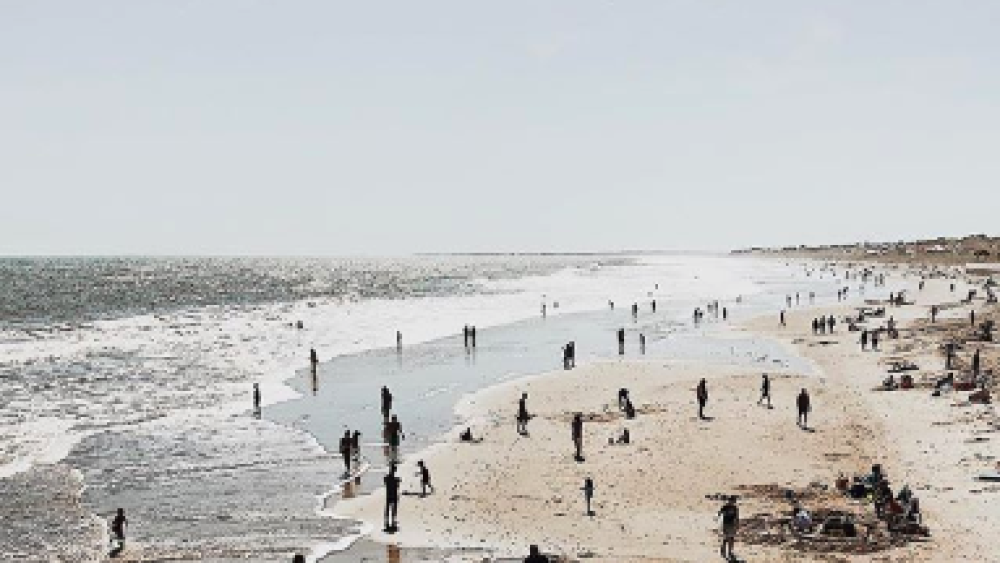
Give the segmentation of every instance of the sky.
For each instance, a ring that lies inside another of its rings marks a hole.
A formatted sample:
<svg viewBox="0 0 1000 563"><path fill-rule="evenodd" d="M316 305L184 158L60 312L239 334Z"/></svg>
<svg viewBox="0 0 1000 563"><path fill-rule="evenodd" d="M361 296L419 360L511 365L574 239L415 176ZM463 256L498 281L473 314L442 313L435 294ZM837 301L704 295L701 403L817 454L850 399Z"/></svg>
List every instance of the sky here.
<svg viewBox="0 0 1000 563"><path fill-rule="evenodd" d="M1000 2L621 0L440 1L160 0L87 1L0 0L0 255L143 254L392 255L421 252L602 251L626 249L721 250L757 245L813 244L983 233L996 235L1000 193Z"/></svg>

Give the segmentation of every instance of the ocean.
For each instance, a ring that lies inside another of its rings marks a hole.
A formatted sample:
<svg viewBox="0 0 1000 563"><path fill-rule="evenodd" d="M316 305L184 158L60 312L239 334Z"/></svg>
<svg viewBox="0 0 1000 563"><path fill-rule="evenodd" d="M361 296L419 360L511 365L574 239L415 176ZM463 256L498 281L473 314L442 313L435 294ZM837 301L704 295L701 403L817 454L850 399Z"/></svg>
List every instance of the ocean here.
<svg viewBox="0 0 1000 563"><path fill-rule="evenodd" d="M461 396L497 382L558 368L562 343L576 340L581 362L616 356L615 330L627 328L629 356L636 356L638 333L646 335L648 356L786 366L795 360L765 343L706 337L722 322L714 318L696 327L690 319L693 308L718 299L738 318L779 309L787 294L815 292L818 299L830 299L840 285L780 262L743 257L680 254L634 256L558 255L422 256L394 259L272 258L0 258L0 517L11 525L0 528L0 556L20 560L101 560L106 553L106 520L121 506L130 519L131 556L153 559L288 561L293 551L319 559L347 548L366 531L357 523L334 517L338 495L370 493L382 467L378 388L391 386L408 436L403 453L411 454L434 443L463 422L453 411ZM356 485L341 483L336 441L345 429L361 430L371 471ZM261 418L251 416L251 384L260 383L264 406ZM476 351L466 351L460 335L464 325L477 326ZM322 359L315 388L307 368L311 347ZM396 351L396 330L403 334L403 352ZM633 319L631 304L638 303L641 313Z"/></svg>

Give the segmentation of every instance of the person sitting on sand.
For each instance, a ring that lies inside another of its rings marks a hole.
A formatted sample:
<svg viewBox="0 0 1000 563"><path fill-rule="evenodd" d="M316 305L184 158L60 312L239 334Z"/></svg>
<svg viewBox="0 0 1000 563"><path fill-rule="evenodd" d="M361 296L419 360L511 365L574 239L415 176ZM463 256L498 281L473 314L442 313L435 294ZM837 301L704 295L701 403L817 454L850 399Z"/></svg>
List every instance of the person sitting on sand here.
<svg viewBox="0 0 1000 563"><path fill-rule="evenodd" d="M384 482L386 494L386 498L384 514L384 530L388 532L396 530L398 525L397 521L397 517L399 498L399 490L401 479L396 475L397 467L395 463L391 463L387 474L384 478Z"/></svg>
<svg viewBox="0 0 1000 563"><path fill-rule="evenodd" d="M768 374L764 373L762 376L761 389L761 393L758 405L762 404L765 399L767 400L767 404L768 408L771 408L770 381Z"/></svg>
<svg viewBox="0 0 1000 563"><path fill-rule="evenodd" d="M576 413L573 418L571 425L571 432L575 450L575 459L581 462L583 458L582 454L583 436L583 422L582 413Z"/></svg>
<svg viewBox="0 0 1000 563"><path fill-rule="evenodd" d="M797 398L797 407L798 411L797 424L803 429L807 428L807 421L808 415L811 409L810 398L808 393L804 387Z"/></svg>
<svg viewBox="0 0 1000 563"><path fill-rule="evenodd" d="M699 408L698 413L699 419L703 420L706 418L704 414L704 409L707 403L708 398L707 385L706 381L703 377L700 381L697 387L696 394Z"/></svg>
<svg viewBox="0 0 1000 563"><path fill-rule="evenodd" d="M529 545L529 556L523 560L526 563L549 563L549 558L541 554L538 545Z"/></svg>
<svg viewBox="0 0 1000 563"><path fill-rule="evenodd" d="M521 435L528 435L527 424L530 419L530 416L526 407L526 401L528 397L528 393L523 393L519 401L517 420L517 432Z"/></svg>
<svg viewBox="0 0 1000 563"><path fill-rule="evenodd" d="M434 492L434 488L431 482L431 476L423 460L417 461L418 471L418 477L420 478L421 486L421 496L426 498L429 489L432 494Z"/></svg>
<svg viewBox="0 0 1000 563"><path fill-rule="evenodd" d="M735 559L734 547L735 539L739 523L739 510L736 504L736 496L730 496L719 511L718 515L722 520L722 534L723 536L720 553L724 559L731 560Z"/></svg>

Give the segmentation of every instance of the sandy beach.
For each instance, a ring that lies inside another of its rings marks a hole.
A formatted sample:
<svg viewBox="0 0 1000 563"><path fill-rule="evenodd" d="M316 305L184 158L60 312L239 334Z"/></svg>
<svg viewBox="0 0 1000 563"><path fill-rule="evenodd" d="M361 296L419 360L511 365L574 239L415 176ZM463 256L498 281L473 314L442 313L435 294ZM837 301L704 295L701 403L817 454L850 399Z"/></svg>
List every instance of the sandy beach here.
<svg viewBox="0 0 1000 563"><path fill-rule="evenodd" d="M920 366L917 382L941 375L940 336L926 330L929 305L957 302L966 295L964 282L951 292L947 280L932 280L919 292L914 278L891 274L885 287L869 288L867 298L886 300L889 291L907 288L912 305L886 308L886 317L870 318L862 327L878 328L892 315L901 327L900 339L883 341L878 352L860 350L858 335L841 322L833 334L813 335L809 322L818 315L854 315L855 306L793 307L783 328L777 314L730 322L728 334L776 339L813 363L812 373L788 372L761 357L757 368L742 362L602 361L505 383L466 397L456 409L482 443L459 443L457 436L407 459L400 471L404 488L397 533L372 532L375 540L410 547L478 547L501 557L524 557L529 543L570 560L615 561L705 561L719 558L718 495L739 494L743 525L735 551L750 561L921 561L996 560L989 524L999 513L991 501L998 490L972 480L977 473L992 468L990 432L996 431L990 406L970 405L964 392L932 398L928 388L878 392L889 359L902 356ZM883 465L896 491L906 483L919 496L930 538L894 538L878 528L871 505L846 499L833 488L838 475L864 474L876 463ZM784 497L792 490L811 511L834 508L854 514L868 538L854 541L799 538L777 531L791 507ZM381 529L383 497L381 493L337 503L334 512ZM585 462L574 461L569 422L576 411L584 414ZM796 426L795 396L804 387L813 398L808 431ZM430 467L436 492L419 498L415 462L420 458ZM528 392L529 436L517 435L514 418L520 393ZM969 308L949 307L933 328L939 330L965 321ZM619 388L628 388L639 415L627 421L616 406ZM701 378L707 379L709 397L705 421L698 418L694 389ZM773 408L757 405L762 372L772 374ZM594 515L587 517L581 487L588 476L595 482ZM631 432L631 444L608 444L625 427Z"/></svg>

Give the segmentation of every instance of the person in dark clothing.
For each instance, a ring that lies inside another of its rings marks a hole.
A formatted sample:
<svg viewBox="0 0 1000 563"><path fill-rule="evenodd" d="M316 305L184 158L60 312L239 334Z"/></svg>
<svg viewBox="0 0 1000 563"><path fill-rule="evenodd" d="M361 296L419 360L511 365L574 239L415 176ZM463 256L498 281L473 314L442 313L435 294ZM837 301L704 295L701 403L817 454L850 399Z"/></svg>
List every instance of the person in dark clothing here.
<svg viewBox="0 0 1000 563"><path fill-rule="evenodd" d="M626 419L634 419L636 416L636 411L630 399L626 399L624 410L625 415Z"/></svg>
<svg viewBox="0 0 1000 563"><path fill-rule="evenodd" d="M395 463L390 465L388 473L384 478L384 482L386 494L386 500L384 514L384 522L385 526L384 531L389 532L396 531L398 526L397 519L397 515L399 499L399 491L401 479L396 475L397 467Z"/></svg>
<svg viewBox="0 0 1000 563"><path fill-rule="evenodd" d="M618 392L618 404L620 409L624 409L626 404L629 399L629 392L627 388L620 388Z"/></svg>
<svg viewBox="0 0 1000 563"><path fill-rule="evenodd" d="M422 459L417 463L419 471L419 475L421 482L421 496L426 498L429 489L432 494L434 492L434 488L431 483L431 479L429 471L423 461Z"/></svg>
<svg viewBox="0 0 1000 563"><path fill-rule="evenodd" d="M720 553L722 557L728 560L735 560L734 547L735 539L739 524L739 510L736 504L736 497L730 496L727 501L719 511L718 516L722 521L722 543L720 549Z"/></svg>
<svg viewBox="0 0 1000 563"><path fill-rule="evenodd" d="M619 353L620 355L624 355L625 351L625 330L626 329L622 328L618 330L617 337L618 335Z"/></svg>
<svg viewBox="0 0 1000 563"><path fill-rule="evenodd" d="M351 471L352 449L352 439L350 430L345 430L345 432L339 443L339 451L342 456L345 470L344 474L349 476Z"/></svg>
<svg viewBox="0 0 1000 563"><path fill-rule="evenodd" d="M578 462L583 460L582 452L583 440L583 419L581 413L575 414L571 424L571 429L572 437L575 449L575 458Z"/></svg>
<svg viewBox="0 0 1000 563"><path fill-rule="evenodd" d="M976 315L974 310L970 312L970 324L972 328L975 328L975 319Z"/></svg>
<svg viewBox="0 0 1000 563"><path fill-rule="evenodd" d="M871 346L872 350L876 350L878 349L878 345L879 331L875 330L871 332Z"/></svg>
<svg viewBox="0 0 1000 563"><path fill-rule="evenodd" d="M397 351L400 352L402 351L403 343L402 336L402 332L398 331L397 330L396 335Z"/></svg>
<svg viewBox="0 0 1000 563"><path fill-rule="evenodd" d="M584 486L581 488L584 493L586 508L586 513L589 517L594 515L591 505L594 493L594 483L591 477L587 477L584 482Z"/></svg>
<svg viewBox="0 0 1000 563"><path fill-rule="evenodd" d="M470 338L471 346L474 350L475 349L477 345L476 340L476 327L471 325L470 330Z"/></svg>
<svg viewBox="0 0 1000 563"><path fill-rule="evenodd" d="M866 350L868 342L868 331L866 330L862 330L860 338L861 345L862 351Z"/></svg>
<svg viewBox="0 0 1000 563"><path fill-rule="evenodd" d="M306 563L306 559L304 555L300 554L295 554L292 559L292 563Z"/></svg>
<svg viewBox="0 0 1000 563"><path fill-rule="evenodd" d="M260 388L258 383L253 383L253 407L255 412L259 413L261 409L261 395Z"/></svg>
<svg viewBox="0 0 1000 563"><path fill-rule="evenodd" d="M392 415L390 420L385 427L385 431L387 440L393 459L397 457L398 453L398 449L402 439L405 439L405 435L396 415Z"/></svg>
<svg viewBox="0 0 1000 563"><path fill-rule="evenodd" d="M124 548L125 538L125 532L128 525L128 521L122 508L118 508L115 516L110 525L111 531L113 536L112 541L116 543L116 550L120 551Z"/></svg>
<svg viewBox="0 0 1000 563"><path fill-rule="evenodd" d="M470 345L470 328L468 324L463 327L463 333L464 345L467 350Z"/></svg>
<svg viewBox="0 0 1000 563"><path fill-rule="evenodd" d="M762 404L765 399L767 400L767 405L770 409L771 405L770 384L769 376L766 373L762 375L761 389L761 393L758 405Z"/></svg>
<svg viewBox="0 0 1000 563"><path fill-rule="evenodd" d="M979 376L980 368L980 351L981 350L977 349L974 354L972 360L972 371L974 376L977 377Z"/></svg>
<svg viewBox="0 0 1000 563"><path fill-rule="evenodd" d="M797 424L804 429L808 427L807 418L808 420L808 415L811 410L810 398L808 392L803 388L797 398L797 411L798 409Z"/></svg>
<svg viewBox="0 0 1000 563"><path fill-rule="evenodd" d="M640 334L639 337L640 350L640 354L645 354L646 350L646 338L644 334Z"/></svg>
<svg viewBox="0 0 1000 563"><path fill-rule="evenodd" d="M356 430L352 433L351 440L351 454L353 459L356 464L360 464L361 456L361 435L360 431Z"/></svg>
<svg viewBox="0 0 1000 563"><path fill-rule="evenodd" d="M696 394L699 408L698 415L700 419L705 419L704 410L708 400L707 383L705 379L701 379L697 387Z"/></svg>
<svg viewBox="0 0 1000 563"><path fill-rule="evenodd" d="M780 323L782 326L786 326L785 316L785 312L783 309L780 313Z"/></svg>
<svg viewBox="0 0 1000 563"><path fill-rule="evenodd" d="M530 419L530 416L526 407L526 401L528 397L528 393L523 393L519 401L517 419L517 432L522 435L528 435L527 424Z"/></svg>
<svg viewBox="0 0 1000 563"><path fill-rule="evenodd" d="M549 559L545 556L541 554L538 545L529 545L529 553L528 557L523 560L524 563L548 563Z"/></svg>
<svg viewBox="0 0 1000 563"><path fill-rule="evenodd" d="M384 419L388 419L390 415L392 407L393 397L391 393L387 387L383 386L381 390L381 412Z"/></svg>
<svg viewBox="0 0 1000 563"><path fill-rule="evenodd" d="M654 314L656 311L656 301L654 298L651 302L651 309Z"/></svg>

